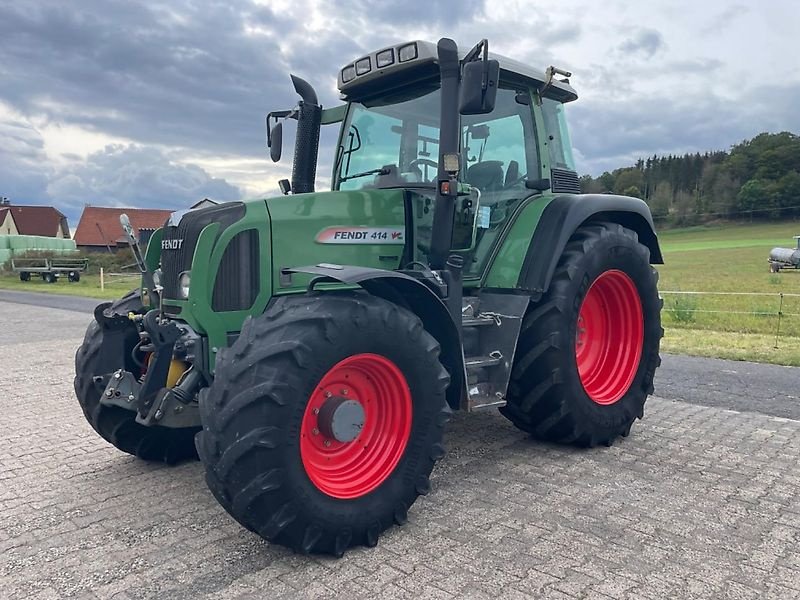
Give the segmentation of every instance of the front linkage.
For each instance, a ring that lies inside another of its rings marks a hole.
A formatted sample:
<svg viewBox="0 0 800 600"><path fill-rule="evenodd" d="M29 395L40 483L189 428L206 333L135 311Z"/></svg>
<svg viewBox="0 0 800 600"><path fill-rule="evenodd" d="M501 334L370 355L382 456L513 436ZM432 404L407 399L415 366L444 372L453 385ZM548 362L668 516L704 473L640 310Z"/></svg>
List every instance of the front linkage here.
<svg viewBox="0 0 800 600"><path fill-rule="evenodd" d="M106 312L106 304L95 309L95 318L104 332L97 370L105 375L95 376L95 383L105 387L99 403L106 406L116 406L137 412L136 421L145 426L160 425L165 427L180 428L198 426L200 421L195 397L206 378L195 365L202 364L193 350L202 348L199 338L185 326L180 327L173 321L161 318L159 310L151 310L143 315L131 312L126 315ZM127 355L126 341L131 327L135 327L140 340L130 353L135 363L141 367L141 374L136 374L119 367L119 357Z"/></svg>

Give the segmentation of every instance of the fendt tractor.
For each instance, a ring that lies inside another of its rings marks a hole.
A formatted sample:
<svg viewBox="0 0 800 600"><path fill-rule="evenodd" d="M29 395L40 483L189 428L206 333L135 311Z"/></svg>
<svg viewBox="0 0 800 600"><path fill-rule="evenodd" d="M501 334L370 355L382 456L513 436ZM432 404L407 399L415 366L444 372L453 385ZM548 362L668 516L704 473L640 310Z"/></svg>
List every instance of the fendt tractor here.
<svg viewBox="0 0 800 600"><path fill-rule="evenodd" d="M403 524L416 497L429 492L432 467L444 454L443 431L451 410L476 411L495 407L518 428L541 440L591 447L628 435L652 390L662 333L655 265L663 260L647 205L634 197L580 194L563 106L578 97L564 70L552 67L543 72L489 52L486 39L465 53L449 38L435 43L415 41L380 49L345 65L337 75L343 105L323 110L311 84L292 76L299 105L267 116L267 140L273 160L280 160L284 123L297 121L291 181L279 181L280 195L175 213L140 251L128 222L123 223L142 271L142 287L116 302L99 306L76 357L75 392L90 426L117 448L146 460L174 462L199 455L210 491L235 520L260 536L298 551L340 555L352 545L373 546L392 523ZM330 192L313 187L322 125L339 126Z"/></svg>

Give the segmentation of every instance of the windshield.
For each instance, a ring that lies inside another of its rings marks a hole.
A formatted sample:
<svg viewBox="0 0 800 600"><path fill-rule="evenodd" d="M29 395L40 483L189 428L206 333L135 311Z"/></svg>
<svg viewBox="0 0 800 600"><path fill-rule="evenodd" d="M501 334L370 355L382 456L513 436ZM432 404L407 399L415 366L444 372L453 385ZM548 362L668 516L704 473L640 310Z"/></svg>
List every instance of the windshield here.
<svg viewBox="0 0 800 600"><path fill-rule="evenodd" d="M431 187L435 181L438 169L439 147L439 90L435 89L401 101L368 105L352 102L345 121L343 137L338 150L334 177L339 190L351 190L378 187ZM462 117L460 144L463 158L461 180L481 189L482 193L497 192L517 184L523 185L528 171L538 173L538 162L530 105L517 102L518 90L502 87L498 92L495 108L491 114Z"/></svg>

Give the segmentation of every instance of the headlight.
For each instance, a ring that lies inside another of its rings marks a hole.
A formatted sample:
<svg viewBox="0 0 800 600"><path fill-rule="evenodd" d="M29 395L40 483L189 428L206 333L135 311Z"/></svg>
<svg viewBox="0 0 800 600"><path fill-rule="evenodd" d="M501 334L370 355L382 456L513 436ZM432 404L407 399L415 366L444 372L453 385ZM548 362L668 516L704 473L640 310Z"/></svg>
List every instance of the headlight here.
<svg viewBox="0 0 800 600"><path fill-rule="evenodd" d="M187 271L180 274L178 282L178 290L179 296L183 299L187 299L189 294L190 288L190 272Z"/></svg>

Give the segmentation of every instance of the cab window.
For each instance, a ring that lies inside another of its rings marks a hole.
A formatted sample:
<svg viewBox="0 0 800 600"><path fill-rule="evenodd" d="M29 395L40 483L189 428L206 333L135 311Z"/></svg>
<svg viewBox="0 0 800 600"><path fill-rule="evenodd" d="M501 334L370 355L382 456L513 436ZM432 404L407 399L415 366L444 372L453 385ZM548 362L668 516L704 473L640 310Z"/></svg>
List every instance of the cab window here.
<svg viewBox="0 0 800 600"><path fill-rule="evenodd" d="M546 141L549 151L549 156L552 168L575 170L575 165L566 117L564 104L552 99L544 98L542 102L542 111L547 137Z"/></svg>

